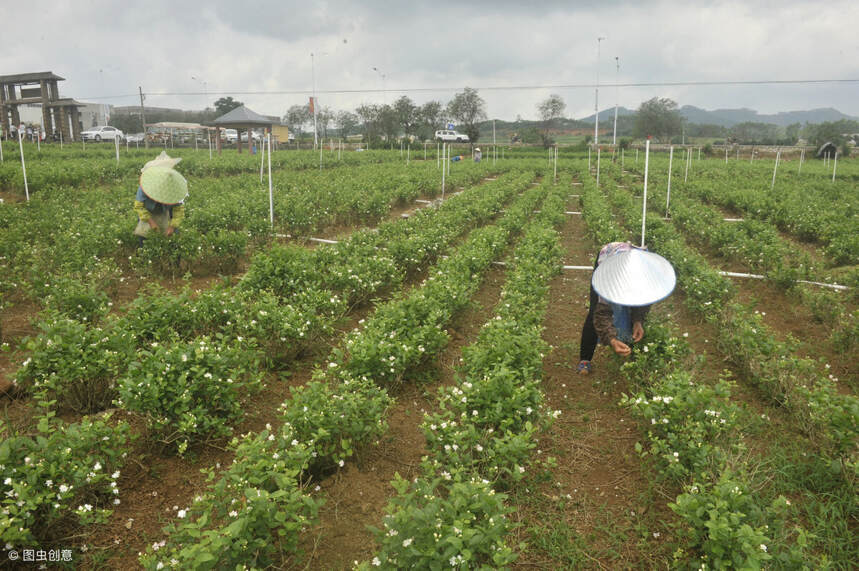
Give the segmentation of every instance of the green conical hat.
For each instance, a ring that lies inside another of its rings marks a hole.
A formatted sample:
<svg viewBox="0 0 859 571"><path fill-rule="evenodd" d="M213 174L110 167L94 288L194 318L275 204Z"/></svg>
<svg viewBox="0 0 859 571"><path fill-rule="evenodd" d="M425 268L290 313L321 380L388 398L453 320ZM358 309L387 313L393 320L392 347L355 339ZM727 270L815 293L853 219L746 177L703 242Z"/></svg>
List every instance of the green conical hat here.
<svg viewBox="0 0 859 571"><path fill-rule="evenodd" d="M172 168L160 166L148 168L140 175L140 186L145 194L153 200L160 203L169 205L181 203L188 195L187 189L188 185L186 179L179 173Z"/></svg>

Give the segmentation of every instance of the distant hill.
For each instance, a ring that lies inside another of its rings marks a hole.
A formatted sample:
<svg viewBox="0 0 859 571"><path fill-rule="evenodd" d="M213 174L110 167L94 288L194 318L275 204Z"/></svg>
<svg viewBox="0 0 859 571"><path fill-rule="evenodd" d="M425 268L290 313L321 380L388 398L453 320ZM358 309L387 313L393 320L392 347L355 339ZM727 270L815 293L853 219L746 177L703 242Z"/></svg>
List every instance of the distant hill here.
<svg viewBox="0 0 859 571"><path fill-rule="evenodd" d="M753 122L773 124L783 127L795 123L813 123L834 122L842 119L855 120L859 118L847 115L833 108L823 108L801 111L780 112L775 114L760 114L756 111L748 108L707 110L689 105L685 105L679 108L679 113L691 123L715 125L730 127L743 122ZM614 108L600 111L600 122L614 119ZM618 111L619 116L634 114L636 111L620 107ZM593 124L594 114L581 119L582 122Z"/></svg>
<svg viewBox="0 0 859 571"><path fill-rule="evenodd" d="M599 118L601 123L608 121L613 121L614 117L614 107L606 109L599 112ZM620 106L618 108L618 117L629 115L634 115L637 111ZM579 120L585 123L593 124L595 115L593 114Z"/></svg>

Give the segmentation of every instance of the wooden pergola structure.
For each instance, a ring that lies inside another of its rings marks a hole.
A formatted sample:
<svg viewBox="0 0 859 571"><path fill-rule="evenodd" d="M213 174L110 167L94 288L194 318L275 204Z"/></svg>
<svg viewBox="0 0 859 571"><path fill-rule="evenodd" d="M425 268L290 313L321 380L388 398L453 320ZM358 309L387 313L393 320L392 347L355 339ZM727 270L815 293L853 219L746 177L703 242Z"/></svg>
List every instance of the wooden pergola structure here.
<svg viewBox="0 0 859 571"><path fill-rule="evenodd" d="M221 153L221 147L220 128L231 128L237 130L237 150L240 154L242 151L241 130L246 130L248 135L248 148L250 149L253 143L252 129L256 127L263 127L270 130L273 124L272 119L263 116L242 105L219 117L208 124L216 128L216 147L218 152Z"/></svg>
<svg viewBox="0 0 859 571"><path fill-rule="evenodd" d="M37 72L21 74L0 76L0 128L8 137L11 125L18 126L21 121L18 107L23 104L41 104L43 123L46 133L51 134L60 133L64 139L68 141L80 139L81 127L78 108L84 105L70 98L60 98L56 82L65 80L51 72Z"/></svg>

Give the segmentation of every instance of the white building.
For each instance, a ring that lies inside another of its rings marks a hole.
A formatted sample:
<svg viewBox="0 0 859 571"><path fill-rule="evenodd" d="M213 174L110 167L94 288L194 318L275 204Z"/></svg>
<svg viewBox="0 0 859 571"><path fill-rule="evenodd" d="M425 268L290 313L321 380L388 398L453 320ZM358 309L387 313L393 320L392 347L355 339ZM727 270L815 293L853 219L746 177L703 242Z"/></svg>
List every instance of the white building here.
<svg viewBox="0 0 859 571"><path fill-rule="evenodd" d="M80 118L83 130L96 126L107 125L110 118L110 106L105 104L80 102L83 105L79 108ZM43 116L40 104L27 104L19 106L20 119L24 123L30 125L41 125Z"/></svg>

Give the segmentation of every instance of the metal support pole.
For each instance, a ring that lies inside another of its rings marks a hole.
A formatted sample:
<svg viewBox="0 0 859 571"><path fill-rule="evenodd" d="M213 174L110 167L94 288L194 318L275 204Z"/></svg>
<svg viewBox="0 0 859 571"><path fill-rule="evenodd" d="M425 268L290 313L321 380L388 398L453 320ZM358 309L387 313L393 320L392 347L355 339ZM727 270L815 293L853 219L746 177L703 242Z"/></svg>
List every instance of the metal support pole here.
<svg viewBox="0 0 859 571"><path fill-rule="evenodd" d="M645 248L645 236L647 193L648 177L649 155L649 151L650 139L646 140L645 155L644 187L643 192L642 221L642 230L641 247Z"/></svg>
<svg viewBox="0 0 859 571"><path fill-rule="evenodd" d="M669 217L671 182L672 169L673 159L673 146L670 147L669 161L668 178L667 187L666 210L666 217Z"/></svg>

